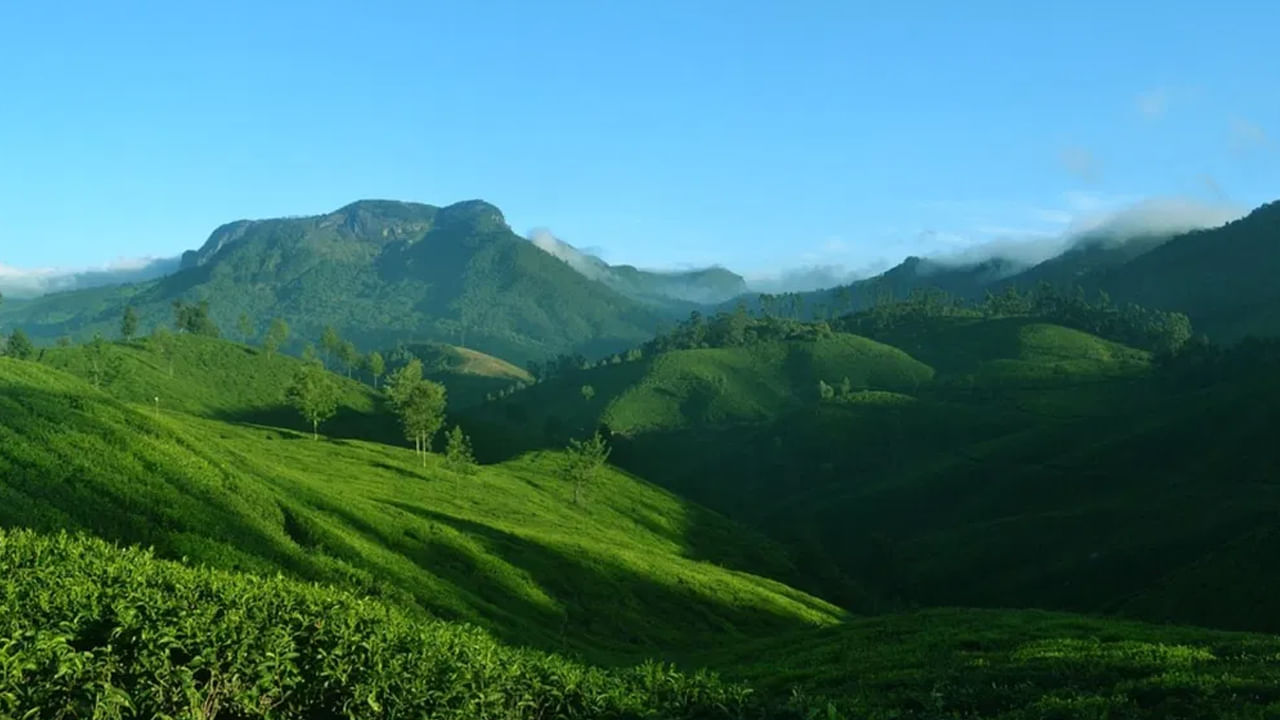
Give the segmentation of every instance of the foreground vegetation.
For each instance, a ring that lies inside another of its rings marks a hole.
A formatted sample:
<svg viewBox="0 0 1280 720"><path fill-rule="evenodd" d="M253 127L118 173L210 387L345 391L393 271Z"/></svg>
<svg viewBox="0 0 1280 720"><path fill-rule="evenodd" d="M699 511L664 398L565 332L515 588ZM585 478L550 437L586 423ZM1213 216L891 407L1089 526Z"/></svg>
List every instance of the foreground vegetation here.
<svg viewBox="0 0 1280 720"><path fill-rule="evenodd" d="M0 717L369 718L729 718L779 716L783 709L772 712L745 687L726 684L705 673L685 675L659 664L612 671L589 668L554 656L502 646L476 628L410 617L394 607L334 590L277 578L261 578L179 566L135 550L117 550L100 541L0 530Z"/></svg>

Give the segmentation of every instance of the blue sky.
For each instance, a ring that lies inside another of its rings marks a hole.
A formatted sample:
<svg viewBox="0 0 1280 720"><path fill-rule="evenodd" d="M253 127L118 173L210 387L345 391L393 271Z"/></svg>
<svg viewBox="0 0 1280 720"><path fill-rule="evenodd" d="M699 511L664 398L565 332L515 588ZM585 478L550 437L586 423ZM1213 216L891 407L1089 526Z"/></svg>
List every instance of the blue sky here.
<svg viewBox="0 0 1280 720"><path fill-rule="evenodd" d="M442 204L478 196L499 205L519 233L545 226L567 242L598 250L607 260L660 268L718 263L758 276L817 266L861 270L915 254L944 254L1011 240L1049 236L1150 198L1240 210L1280 197L1280 48L1278 3L1080 2L1075 3L769 2L695 2L219 3L3 3L0 12L0 265L21 269L101 266L126 258L172 255L201 244L213 227L230 219L320 213L359 198L380 197Z"/></svg>

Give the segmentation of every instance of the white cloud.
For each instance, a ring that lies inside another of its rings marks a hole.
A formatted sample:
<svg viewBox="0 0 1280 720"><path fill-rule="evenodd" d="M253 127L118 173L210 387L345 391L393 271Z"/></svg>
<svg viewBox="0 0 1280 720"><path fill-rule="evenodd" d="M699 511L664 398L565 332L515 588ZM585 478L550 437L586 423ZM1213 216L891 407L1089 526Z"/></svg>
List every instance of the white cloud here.
<svg viewBox="0 0 1280 720"><path fill-rule="evenodd" d="M18 268L0 264L0 292L15 297L33 297L49 293L115 284L144 281L165 275L178 270L179 258L145 258L119 258L103 265L80 268Z"/></svg>

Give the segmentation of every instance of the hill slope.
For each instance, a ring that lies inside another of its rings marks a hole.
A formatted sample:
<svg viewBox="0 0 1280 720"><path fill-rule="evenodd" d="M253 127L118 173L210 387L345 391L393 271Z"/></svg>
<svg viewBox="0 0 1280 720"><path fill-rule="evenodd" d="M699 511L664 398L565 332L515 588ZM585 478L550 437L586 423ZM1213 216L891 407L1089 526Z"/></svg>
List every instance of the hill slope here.
<svg viewBox="0 0 1280 720"><path fill-rule="evenodd" d="M0 359L0 524L45 530L78 529L113 540L154 546L160 555L228 568L334 582L388 598L419 612L478 623L510 641L607 657L652 655L716 638L836 621L843 614L832 606L760 575L786 579L795 572L780 549L720 517L619 472L607 472L588 493L585 506L572 505L557 454L532 455L463 476L443 468L436 457L423 469L408 449L352 440L314 442L297 433L163 412L159 417L104 396L73 377L35 363Z"/></svg>

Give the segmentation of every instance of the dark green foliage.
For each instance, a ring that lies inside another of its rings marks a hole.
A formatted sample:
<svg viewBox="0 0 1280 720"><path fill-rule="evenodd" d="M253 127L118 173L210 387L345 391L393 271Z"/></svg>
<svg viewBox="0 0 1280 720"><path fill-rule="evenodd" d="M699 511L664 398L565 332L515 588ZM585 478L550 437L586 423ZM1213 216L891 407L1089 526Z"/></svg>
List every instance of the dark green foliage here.
<svg viewBox="0 0 1280 720"><path fill-rule="evenodd" d="M120 331L121 338L126 341L130 340L138 333L139 319L137 314L132 306L127 306L121 318Z"/></svg>
<svg viewBox="0 0 1280 720"><path fill-rule="evenodd" d="M180 300L174 300L172 304L175 328L180 332L211 337L218 337L220 332L217 326L210 317L210 307L208 301L202 301L193 304L184 302Z"/></svg>
<svg viewBox="0 0 1280 720"><path fill-rule="evenodd" d="M412 618L393 607L318 586L190 568L155 560L143 551L118 550L98 541L0 531L0 678L0 715L7 717L92 717L385 718L389 717L476 718L750 718L773 714L743 686L727 684L706 673L683 674L658 664L618 670L596 670L553 656L501 646L483 632L463 626Z"/></svg>
<svg viewBox="0 0 1280 720"><path fill-rule="evenodd" d="M754 682L764 694L787 692L814 709L811 717L931 720L942 718L1018 720L1122 718L1132 720L1164 720L1170 718L1217 718L1241 720L1270 717L1280 705L1280 670L1272 659L1280 644L1277 637L1218 632L1033 611L934 610L855 620L840 626L719 648L696 656L699 662L727 668L726 674Z"/></svg>
<svg viewBox="0 0 1280 720"><path fill-rule="evenodd" d="M268 357L272 356L276 352L289 340L290 332L288 324L281 318L278 317L273 319L269 328L263 340L263 346L267 353Z"/></svg>
<svg viewBox="0 0 1280 720"><path fill-rule="evenodd" d="M292 382L286 390L285 396L290 405L296 409L312 428L313 439L318 439L318 425L333 417L338 408L338 391L332 378L327 371L315 364L306 363L298 367Z"/></svg>
<svg viewBox="0 0 1280 720"><path fill-rule="evenodd" d="M21 328L15 328L10 334L6 341L4 354L19 360L29 360L35 355L35 349L33 345Z"/></svg>
<svg viewBox="0 0 1280 720"><path fill-rule="evenodd" d="M242 343L250 343L255 333L255 327L253 321L247 313L241 313L237 320L237 328L240 334Z"/></svg>

